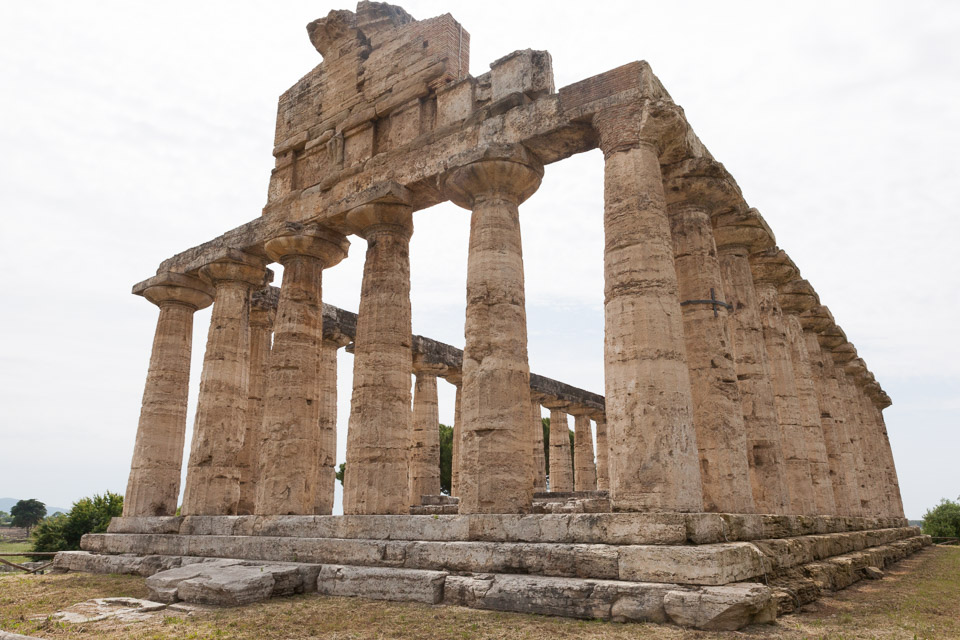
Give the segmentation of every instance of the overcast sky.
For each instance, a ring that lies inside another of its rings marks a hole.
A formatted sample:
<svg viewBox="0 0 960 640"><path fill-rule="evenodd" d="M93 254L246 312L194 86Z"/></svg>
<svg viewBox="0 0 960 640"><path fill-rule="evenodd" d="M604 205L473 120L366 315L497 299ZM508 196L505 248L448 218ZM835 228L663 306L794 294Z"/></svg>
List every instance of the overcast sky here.
<svg viewBox="0 0 960 640"><path fill-rule="evenodd" d="M125 490L157 308L129 292L132 284L152 275L161 260L255 218L266 201L277 97L321 60L303 26L333 9L353 9L349 2L31 2L0 3L0 262L9 279L0 316L0 497L33 498L64 508L85 494ZM956 454L960 449L959 266L960 4L949 2L467 2L411 0L404 7L419 20L450 11L471 35L471 74L480 75L492 61L520 48L549 50L557 88L631 61L647 60L710 150L735 175L750 205L757 207L895 402L885 413L908 518L918 518L941 498L960 496ZM602 156L596 151L550 166L539 191L521 208L531 370L602 394ZM411 251L413 331L462 347L468 213L448 204L416 213ZM354 237L349 259L324 274L324 301L356 311L366 242ZM338 461L343 461L353 356L340 352ZM191 402L195 402L210 309L196 313ZM452 425L453 388L441 381L440 420Z"/></svg>

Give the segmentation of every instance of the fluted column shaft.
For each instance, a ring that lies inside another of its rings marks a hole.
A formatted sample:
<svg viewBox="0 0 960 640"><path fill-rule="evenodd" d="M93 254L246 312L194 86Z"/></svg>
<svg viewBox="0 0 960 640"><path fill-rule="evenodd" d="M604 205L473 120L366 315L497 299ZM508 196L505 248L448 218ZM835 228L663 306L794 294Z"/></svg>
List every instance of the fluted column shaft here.
<svg viewBox="0 0 960 640"><path fill-rule="evenodd" d="M368 243L364 268L355 342L353 391L348 431L343 505L345 514L397 514L409 512L409 493L407 455L411 420L412 330L411 324L409 243L412 232L411 208L402 204L377 202L351 210L348 218Z"/></svg>
<svg viewBox="0 0 960 640"><path fill-rule="evenodd" d="M574 420L574 491L597 491L597 477L590 417L586 414L576 413Z"/></svg>
<svg viewBox="0 0 960 640"><path fill-rule="evenodd" d="M888 489L888 481L889 477L881 447L881 440L875 418L870 408L871 402L864 394L860 385L853 380L853 400L857 406L857 413L860 424L861 439L860 440L865 462L869 470L869 478L873 486L874 506L872 515L880 517L889 515L891 511L890 498L891 494Z"/></svg>
<svg viewBox="0 0 960 640"><path fill-rule="evenodd" d="M456 388L455 395L455 403L454 420L452 440L451 481L451 496L459 496L460 452L460 442L462 435L461 401L462 389L462 380L458 377L454 383Z"/></svg>
<svg viewBox="0 0 960 640"><path fill-rule="evenodd" d="M746 433L751 485L756 511L760 513L785 514L789 509L789 499L784 474L784 463L773 389L770 378L757 297L748 259L748 247L738 244L723 244L717 243L727 302L734 305L735 311L730 317L731 332L733 339L737 376Z"/></svg>
<svg viewBox="0 0 960 640"><path fill-rule="evenodd" d="M810 359L799 318L788 313L785 317L788 342L790 346L800 412L800 423L803 431L809 465L809 469L813 490L815 513L822 515L831 515L838 514L834 493L821 418L821 411L816 390Z"/></svg>
<svg viewBox="0 0 960 640"><path fill-rule="evenodd" d="M887 508L888 512L884 515L905 518L898 478L887 431L880 407L875 404L872 399L869 399L868 406L877 427L877 434L879 438L879 447L881 456L886 474Z"/></svg>
<svg viewBox="0 0 960 640"><path fill-rule="evenodd" d="M284 267L265 390L263 422L260 445L256 513L271 515L314 514L317 503L320 458L332 455L328 451L321 456L321 443L326 444L319 427L320 356L322 337L322 271L345 259L349 243L343 235L328 229L312 226L298 233L272 239L264 245L267 253Z"/></svg>
<svg viewBox="0 0 960 640"><path fill-rule="evenodd" d="M196 310L208 306L213 300L213 289L198 279L175 274L168 274L166 283L147 288L143 295L160 308L143 397L130 474L125 496L123 513L124 517L171 516L175 514L178 502L185 435L192 339L193 317Z"/></svg>
<svg viewBox="0 0 960 640"><path fill-rule="evenodd" d="M409 505L418 505L422 502L421 497L425 495L440 495L440 458L439 421L436 374L429 371L417 371L413 403L413 415L409 446Z"/></svg>
<svg viewBox="0 0 960 640"><path fill-rule="evenodd" d="M861 514L858 483L853 457L849 448L843 421L843 415L838 406L838 399L832 390L830 375L831 371L828 367L816 333L804 327L804 337L809 355L819 402L822 428L837 512L841 515L857 516Z"/></svg>
<svg viewBox="0 0 960 640"><path fill-rule="evenodd" d="M550 492L568 492L574 490L573 462L569 434L569 427L566 413L558 409L551 409L549 436L550 458L549 472Z"/></svg>
<svg viewBox="0 0 960 640"><path fill-rule="evenodd" d="M320 448L318 453L316 505L313 513L328 514L332 513L336 479L337 427L337 399L338 357L339 349L350 343L350 339L342 335L329 336L323 335L320 352L318 382L319 388L319 412L318 421Z"/></svg>
<svg viewBox="0 0 960 640"><path fill-rule="evenodd" d="M535 468L534 489L537 493L546 491L546 466L540 400L537 398L531 398L531 427L533 430L532 438L533 444L533 453Z"/></svg>
<svg viewBox="0 0 960 640"><path fill-rule="evenodd" d="M770 380L773 390L789 499L789 514L812 515L816 513L813 484L804 430L801 424L801 408L790 347L787 343L786 329L776 284L767 280L757 280L756 285L763 334L770 374Z"/></svg>
<svg viewBox="0 0 960 640"><path fill-rule="evenodd" d="M607 436L606 421L603 416L599 416L595 419L596 425L596 445L597 489L603 491L609 491L608 458L608 450L609 448Z"/></svg>
<svg viewBox="0 0 960 640"><path fill-rule="evenodd" d="M261 292L255 292L250 315L250 356L248 380L248 400L246 418L246 428L243 442L240 484L240 495L237 512L241 515L254 514L256 507L257 480L259 473L259 450L263 423L264 391L272 340L273 325L276 313L275 307L258 304L257 295Z"/></svg>
<svg viewBox="0 0 960 640"><path fill-rule="evenodd" d="M460 513L515 513L529 511L532 501L534 471L530 427L530 396L523 267L518 206L539 187L543 167L521 149L508 149L500 157L478 160L454 170L445 179L445 193L458 205L472 210L467 271L467 291L462 403L463 434L460 440Z"/></svg>
<svg viewBox="0 0 960 640"><path fill-rule="evenodd" d="M642 130L639 104L604 111L593 117L604 155L605 400L610 454L608 462L611 501L616 510L638 510L701 511L702 492L689 377L669 222L667 215L655 133Z"/></svg>
<svg viewBox="0 0 960 640"><path fill-rule="evenodd" d="M251 289L263 283L265 272L262 263L250 256L210 263L201 269L201 276L213 282L216 290L205 354L181 514L186 515L236 515L239 506L243 443L246 430L246 410L248 402L249 364L249 318Z"/></svg>
<svg viewBox="0 0 960 640"><path fill-rule="evenodd" d="M731 513L752 513L754 509L747 452L747 440L728 325L729 312L726 306L694 303L681 307L687 363L690 375L692 399L705 511ZM724 288L706 198L691 196L671 204L669 211L680 300L702 300L714 297L722 302ZM702 194L704 180L685 175L672 181L679 193L701 186L695 193ZM721 190L720 185L711 185L716 192Z"/></svg>
<svg viewBox="0 0 960 640"><path fill-rule="evenodd" d="M880 512L879 495L875 468L871 463L869 444L860 405L856 397L858 392L853 383L847 376L840 365L833 360L833 354L826 350L823 358L830 361L833 370L832 374L836 382L838 396L842 404L844 415L844 428L855 466L860 502L860 516L877 516Z"/></svg>

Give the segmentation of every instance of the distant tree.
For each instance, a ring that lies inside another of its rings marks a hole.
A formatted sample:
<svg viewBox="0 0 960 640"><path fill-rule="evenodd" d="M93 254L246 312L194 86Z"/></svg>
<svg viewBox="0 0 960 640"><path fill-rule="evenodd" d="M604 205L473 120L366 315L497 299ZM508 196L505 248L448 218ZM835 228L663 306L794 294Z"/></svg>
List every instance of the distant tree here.
<svg viewBox="0 0 960 640"><path fill-rule="evenodd" d="M67 514L58 514L44 520L36 529L33 536L35 551L58 551L79 549L82 536L88 533L101 533L106 531L111 518L121 516L123 507L123 496L108 491L102 495L96 494L91 497L82 498L75 502Z"/></svg>
<svg viewBox="0 0 960 640"><path fill-rule="evenodd" d="M12 522L13 526L27 529L28 536L31 528L41 521L45 517L47 512L44 503L34 499L19 500L11 509Z"/></svg>
<svg viewBox="0 0 960 640"><path fill-rule="evenodd" d="M12 522L12 517L6 511L0 510L0 526L11 526Z"/></svg>
<svg viewBox="0 0 960 640"><path fill-rule="evenodd" d="M442 424L439 424L440 464L440 474L441 494L451 495L452 479L452 457L453 435L453 427Z"/></svg>
<svg viewBox="0 0 960 640"><path fill-rule="evenodd" d="M345 462L342 462L339 466L335 474L336 479L340 482L342 487L344 480L345 466Z"/></svg>
<svg viewBox="0 0 960 640"><path fill-rule="evenodd" d="M924 514L922 528L923 534L939 537L960 537L960 502L956 502L943 498L938 505Z"/></svg>

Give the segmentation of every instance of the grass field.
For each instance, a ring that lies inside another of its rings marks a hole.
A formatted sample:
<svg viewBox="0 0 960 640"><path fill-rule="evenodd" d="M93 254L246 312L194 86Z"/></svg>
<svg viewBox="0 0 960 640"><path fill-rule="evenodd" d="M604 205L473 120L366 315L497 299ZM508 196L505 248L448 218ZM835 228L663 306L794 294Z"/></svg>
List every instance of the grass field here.
<svg viewBox="0 0 960 640"><path fill-rule="evenodd" d="M33 549L32 543L28 542L16 542L0 541L0 553L15 553L29 551ZM15 557L4 557L4 559L15 563L27 562L31 560L31 558L24 556L19 556Z"/></svg>
<svg viewBox="0 0 960 640"><path fill-rule="evenodd" d="M884 580L865 581L806 606L804 612L779 618L776 625L755 626L736 633L686 631L673 626L646 624L619 624L482 611L459 608L302 595L239 608L215 610L192 615L163 611L142 622L120 624L109 620L73 626L30 619L91 598L113 596L146 597L147 593L142 577L80 574L0 577L0 629L45 638L91 638L157 640L171 638L304 639L308 638L353 639L420 638L559 640L581 638L651 640L674 640L751 638L785 640L846 640L868 638L923 640L960 639L960 549L933 546L887 569Z"/></svg>

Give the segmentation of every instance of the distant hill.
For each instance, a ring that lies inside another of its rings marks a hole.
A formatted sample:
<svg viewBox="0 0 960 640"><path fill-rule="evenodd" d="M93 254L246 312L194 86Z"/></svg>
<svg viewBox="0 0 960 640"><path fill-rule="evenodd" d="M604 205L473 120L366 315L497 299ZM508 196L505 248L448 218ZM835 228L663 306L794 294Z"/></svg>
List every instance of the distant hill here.
<svg viewBox="0 0 960 640"><path fill-rule="evenodd" d="M11 508L21 499L15 498L0 498L0 510L4 511L9 513ZM69 508L53 507L46 505L47 515L52 515L58 512L65 513L69 512Z"/></svg>

